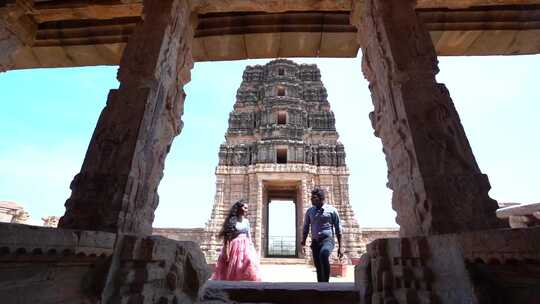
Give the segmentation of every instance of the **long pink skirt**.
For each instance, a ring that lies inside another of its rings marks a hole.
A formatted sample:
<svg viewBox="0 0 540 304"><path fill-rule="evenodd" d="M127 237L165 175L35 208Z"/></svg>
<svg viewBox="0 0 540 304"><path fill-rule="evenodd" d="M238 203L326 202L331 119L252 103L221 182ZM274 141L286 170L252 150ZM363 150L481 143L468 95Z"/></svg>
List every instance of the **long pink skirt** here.
<svg viewBox="0 0 540 304"><path fill-rule="evenodd" d="M223 253L224 247L222 250L217 262L215 271L212 277L213 280L245 281L261 281L259 262L259 258L251 241L246 234L241 234L228 243L230 247L229 254L229 260L227 264Z"/></svg>

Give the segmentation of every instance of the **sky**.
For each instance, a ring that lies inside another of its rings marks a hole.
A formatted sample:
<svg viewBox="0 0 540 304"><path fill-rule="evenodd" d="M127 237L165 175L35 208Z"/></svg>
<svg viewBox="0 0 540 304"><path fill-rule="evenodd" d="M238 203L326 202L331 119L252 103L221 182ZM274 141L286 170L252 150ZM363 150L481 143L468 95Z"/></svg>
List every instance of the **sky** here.
<svg viewBox="0 0 540 304"><path fill-rule="evenodd" d="M31 216L30 223L41 224L41 217L64 214L64 202L70 195L69 183L79 171L91 136L110 89L118 87L115 66L45 69L11 71L0 75L0 200L14 201L24 206ZM488 175L492 186L490 197L502 202L540 202L540 191L537 175L540 170L538 155L540 148L540 92L539 87L540 55L535 56L439 57L441 73L436 78L448 87L481 170ZM153 227L203 227L211 212L215 188L215 170L219 145L224 142L228 119L246 65L264 64L271 60L245 60L241 61L196 63L192 73L192 81L185 87L187 96L183 117L184 127L181 134L175 140L166 162L164 177L159 187L160 201ZM350 172L350 201L360 225L364 227L396 227L395 214L391 207L391 191L386 188L387 169L380 139L375 137L368 116L373 109L367 83L362 76L360 59L335 59L293 58L298 63L316 63L321 70L322 80L328 92L328 99L335 114L337 130L348 154L346 159Z"/></svg>

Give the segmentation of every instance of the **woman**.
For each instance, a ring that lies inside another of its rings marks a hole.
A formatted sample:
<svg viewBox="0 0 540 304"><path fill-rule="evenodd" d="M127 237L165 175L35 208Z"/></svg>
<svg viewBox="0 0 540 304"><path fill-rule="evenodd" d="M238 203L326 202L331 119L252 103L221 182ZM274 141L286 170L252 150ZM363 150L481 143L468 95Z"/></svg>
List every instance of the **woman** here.
<svg viewBox="0 0 540 304"><path fill-rule="evenodd" d="M211 278L215 280L225 280L238 281L242 280L251 281L260 281L259 260L254 247L251 241L250 230L250 225L247 218L248 206L244 200L240 200L232 206L220 232L218 236L224 239L224 246L218 259L214 275Z"/></svg>

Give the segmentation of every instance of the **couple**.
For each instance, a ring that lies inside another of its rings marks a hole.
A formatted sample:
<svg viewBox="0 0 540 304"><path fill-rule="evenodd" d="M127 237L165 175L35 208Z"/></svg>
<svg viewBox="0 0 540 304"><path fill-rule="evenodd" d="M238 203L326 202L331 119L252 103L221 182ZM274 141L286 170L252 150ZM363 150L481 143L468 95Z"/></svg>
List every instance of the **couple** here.
<svg viewBox="0 0 540 304"><path fill-rule="evenodd" d="M261 281L258 256L251 241L250 226L247 218L248 206L244 200L240 200L233 205L227 217L219 234L224 240L224 245L217 263L215 272L211 279L218 280L232 280ZM338 238L338 258L344 255L341 247L341 231L340 220L337 210L333 207L325 203L325 195L323 189L315 188L311 193L311 201L313 206L307 210L304 220L303 232L301 245L305 255L305 243L311 227L311 248L316 269L318 282L328 282L330 273L329 257L334 247L334 235Z"/></svg>

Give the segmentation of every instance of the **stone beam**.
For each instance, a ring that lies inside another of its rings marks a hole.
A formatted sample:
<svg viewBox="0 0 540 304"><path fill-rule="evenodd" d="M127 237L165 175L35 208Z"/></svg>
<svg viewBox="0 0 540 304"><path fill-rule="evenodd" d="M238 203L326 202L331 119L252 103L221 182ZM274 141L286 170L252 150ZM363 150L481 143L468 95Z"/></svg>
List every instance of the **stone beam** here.
<svg viewBox="0 0 540 304"><path fill-rule="evenodd" d="M90 19L102 20L109 19L130 17L141 16L142 12L142 3L112 3L104 4L94 3L86 5L74 6L52 6L46 2L42 4L37 3L32 11L32 17L39 23L54 21Z"/></svg>
<svg viewBox="0 0 540 304"><path fill-rule="evenodd" d="M122 58L118 74L120 85L119 89L111 90L106 106L101 114L92 138L80 173L76 175L71 185L72 195L66 202L66 211L59 223L59 228L68 228L129 233L151 234L154 211L158 204L157 187L163 175L164 161L174 137L181 131L182 123L181 118L185 96L182 86L189 81L192 66L191 45L193 37L193 31L189 8L186 1L178 0L146 0L144 4L144 19L136 28L128 43Z"/></svg>
<svg viewBox="0 0 540 304"><path fill-rule="evenodd" d="M428 235L494 228L501 224L494 215L498 204L488 196L490 186L487 176L480 171L448 91L444 85L436 82L435 76L439 71L436 53L428 32L415 13L415 0L366 0L361 7L362 15L357 25L363 52L363 72L369 83L375 110L370 115L376 136L381 138L388 167L388 187L393 190L392 205L396 212L401 236Z"/></svg>
<svg viewBox="0 0 540 304"><path fill-rule="evenodd" d="M85 0L81 1L38 2L34 4L30 14L37 23L64 20L97 19L110 19L124 17L140 16L142 11L142 0L123 0L116 2L108 2L98 3ZM341 0L337 1L331 0L275 0L271 1L265 0L190 0L192 11L198 14L239 12L265 12L269 13L313 11L351 11L353 0ZM418 0L417 7L422 9L445 8L456 9L482 6L523 5L540 4L540 0Z"/></svg>
<svg viewBox="0 0 540 304"><path fill-rule="evenodd" d="M350 11L352 7L357 0L274 0L209 0L191 0L193 11L199 14L233 12L260 12L275 13L291 11ZM523 5L540 4L540 0L418 0L418 8L448 8L452 9L467 8L478 6L513 5ZM358 0L361 2L365 0Z"/></svg>

